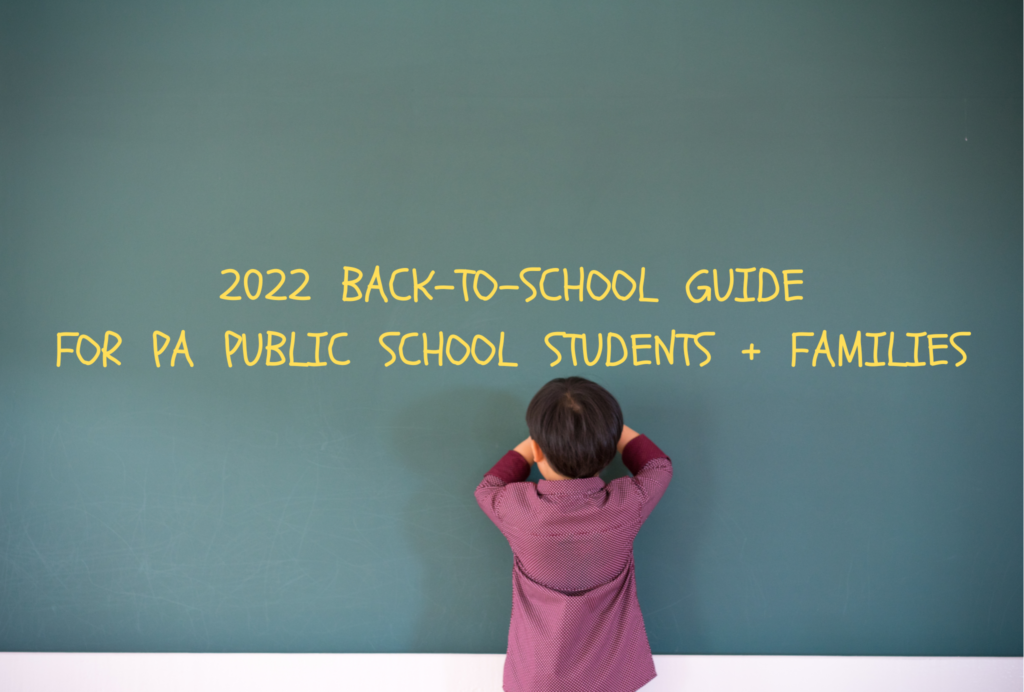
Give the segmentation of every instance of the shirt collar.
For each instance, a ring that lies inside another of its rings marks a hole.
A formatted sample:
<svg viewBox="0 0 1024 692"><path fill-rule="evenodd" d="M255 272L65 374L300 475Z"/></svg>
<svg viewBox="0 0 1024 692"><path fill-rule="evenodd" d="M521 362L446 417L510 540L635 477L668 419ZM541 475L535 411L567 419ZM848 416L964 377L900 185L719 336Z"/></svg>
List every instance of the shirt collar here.
<svg viewBox="0 0 1024 692"><path fill-rule="evenodd" d="M602 489L606 486L604 480L599 477L592 477L590 478L573 479L557 481L551 481L544 479L538 480L537 485L538 490L542 495L553 494L588 494Z"/></svg>

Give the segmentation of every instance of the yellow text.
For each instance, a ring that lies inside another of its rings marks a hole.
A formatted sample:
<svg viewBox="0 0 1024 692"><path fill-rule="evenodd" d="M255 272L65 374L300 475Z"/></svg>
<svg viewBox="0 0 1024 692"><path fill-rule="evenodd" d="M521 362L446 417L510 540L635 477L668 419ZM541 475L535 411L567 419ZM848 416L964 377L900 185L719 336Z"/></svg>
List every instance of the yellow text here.
<svg viewBox="0 0 1024 692"><path fill-rule="evenodd" d="M431 365L443 366L446 358L450 364L458 366L464 364L471 358L477 365L487 365L493 362L500 367L518 367L518 363L505 360L505 331L500 331L497 346L492 340L481 334L474 335L469 341L456 334L448 334L447 339L442 331L438 331L436 341L431 333L389 331L381 334L377 342L389 355L389 359L384 363L384 367L389 367L399 361L408 366Z"/></svg>
<svg viewBox="0 0 1024 692"><path fill-rule="evenodd" d="M791 367L797 367L798 354L809 354L811 367L817 367L820 358L831 367L842 367L844 363L853 365L855 358L858 367L917 367L945 365L950 361L936 358L936 352L951 347L961 355L960 359L954 364L958 368L967 361L967 354L956 339L971 336L971 332L957 332L950 334L929 334L925 332L907 332L904 337L897 337L895 332L865 332L863 336L870 339L870 346L858 330L851 340L842 333L832 342L826 329L819 336L814 332L792 332L791 337ZM880 358L880 346L885 350ZM809 346L816 343L812 352ZM829 344L835 343L835 350ZM898 353L900 360L896 359Z"/></svg>
<svg viewBox="0 0 1024 692"><path fill-rule="evenodd" d="M629 344L622 335L614 332L598 333L592 347L588 347L588 335L584 333L572 333L561 331L548 333L544 338L545 345L555 354L555 360L550 363L551 368L557 365L563 360L563 349L567 348L574 366L578 366L581 359L589 368L601 362L602 352L605 356L604 363L605 367L615 367L630 361L633 366L652 365L661 365L663 356L667 365L674 364L676 340L682 340L683 359L687 367L691 364L689 346L691 342L703 353L704 358L698 365L702 368L711 361L711 355L705 345L700 342L701 338L714 336L716 332L680 333L673 329L664 341L660 336L647 333L629 335Z"/></svg>
<svg viewBox="0 0 1024 692"><path fill-rule="evenodd" d="M790 277L804 272L800 269L783 269L781 281L772 269L751 267L750 268L728 268L728 286L722 290L725 283L725 273L720 277L717 269L710 270L700 269L690 276L685 286L686 295L692 303L711 302L713 296L715 301L722 302L728 301L735 288L737 293L733 300L740 303L755 302L770 302L781 295L786 302L803 300L803 296L791 294L791 287L802 284L802 280ZM736 273L742 278L738 282Z"/></svg>

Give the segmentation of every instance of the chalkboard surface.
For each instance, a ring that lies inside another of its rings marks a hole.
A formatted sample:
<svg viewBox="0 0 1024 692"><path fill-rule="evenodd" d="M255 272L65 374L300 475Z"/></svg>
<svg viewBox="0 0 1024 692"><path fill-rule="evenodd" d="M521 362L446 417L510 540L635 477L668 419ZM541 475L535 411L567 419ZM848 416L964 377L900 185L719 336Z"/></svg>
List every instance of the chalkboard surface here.
<svg viewBox="0 0 1024 692"><path fill-rule="evenodd" d="M576 373L602 383L620 399L627 421L673 456L677 476L635 544L639 595L654 653L1021 655L1022 588L1021 7L1018 3L369 3L4 3L0 14L0 648L8 650L450 652L503 652L509 619L511 551L472 499L483 471L526 435L524 406L547 379ZM627 473L617 460L605 478Z"/></svg>

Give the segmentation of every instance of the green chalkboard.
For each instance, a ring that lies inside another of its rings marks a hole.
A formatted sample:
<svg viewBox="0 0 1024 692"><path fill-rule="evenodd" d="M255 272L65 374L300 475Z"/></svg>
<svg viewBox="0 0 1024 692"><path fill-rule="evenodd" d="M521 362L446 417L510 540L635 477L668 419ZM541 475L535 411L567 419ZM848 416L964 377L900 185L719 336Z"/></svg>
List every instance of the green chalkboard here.
<svg viewBox="0 0 1024 692"><path fill-rule="evenodd" d="M628 422L672 455L677 475L635 544L639 595L654 653L1020 655L1022 647L1022 264L1021 8L1019 3L408 2L302 3L2 3L0 23L0 649L80 651L503 652L507 639L512 558L506 542L476 506L472 492L487 467L525 436L524 408L537 388L553 376L585 375L617 395ZM627 473L617 460L605 477Z"/></svg>

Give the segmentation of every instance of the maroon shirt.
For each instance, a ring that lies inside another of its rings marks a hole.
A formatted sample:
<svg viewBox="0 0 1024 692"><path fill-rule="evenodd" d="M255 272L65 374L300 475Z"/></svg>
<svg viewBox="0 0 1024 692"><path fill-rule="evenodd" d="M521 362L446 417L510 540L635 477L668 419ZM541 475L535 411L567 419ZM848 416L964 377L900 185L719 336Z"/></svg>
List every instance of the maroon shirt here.
<svg viewBox="0 0 1024 692"><path fill-rule="evenodd" d="M479 504L508 540L514 555L512 610L503 688L509 692L568 692L572 691L633 692L654 678L656 674L636 593L632 545L637 532L663 494L673 474L669 458L642 434L623 449L623 461L634 477L617 479L606 484L599 477L525 483L531 467L519 453L510 450L486 475L474 493Z"/></svg>

